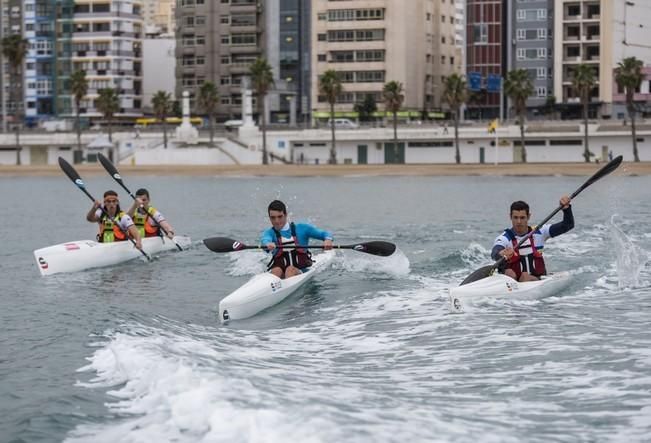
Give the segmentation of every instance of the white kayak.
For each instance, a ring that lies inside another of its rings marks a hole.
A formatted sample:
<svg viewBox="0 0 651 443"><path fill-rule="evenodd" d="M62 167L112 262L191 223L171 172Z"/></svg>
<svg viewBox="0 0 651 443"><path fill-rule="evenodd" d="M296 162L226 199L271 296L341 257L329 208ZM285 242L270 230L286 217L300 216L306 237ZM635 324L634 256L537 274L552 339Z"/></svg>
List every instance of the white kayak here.
<svg viewBox="0 0 651 443"><path fill-rule="evenodd" d="M144 256L128 241L105 243L101 243L91 240L81 240L64 243L35 250L34 254L41 276L67 272L75 272L87 269L114 265ZM162 251L177 250L176 244L167 238L155 237L142 239L143 250L151 256ZM191 243L190 237L175 236L174 241L185 250Z"/></svg>
<svg viewBox="0 0 651 443"><path fill-rule="evenodd" d="M335 251L327 251L312 257L314 264L305 272L297 276L285 279L281 279L268 272L256 275L243 285L224 298L219 304L219 318L222 323L231 320L245 319L279 303L302 287L318 273L327 267L335 257Z"/></svg>
<svg viewBox="0 0 651 443"><path fill-rule="evenodd" d="M462 286L453 287L449 289L450 310L456 312L463 312L464 306L475 300L485 297L496 298L521 299L539 299L551 296L557 293L569 285L571 273L567 272L560 272L541 277L541 280L529 282L518 282L511 278L503 274L496 273L490 276Z"/></svg>

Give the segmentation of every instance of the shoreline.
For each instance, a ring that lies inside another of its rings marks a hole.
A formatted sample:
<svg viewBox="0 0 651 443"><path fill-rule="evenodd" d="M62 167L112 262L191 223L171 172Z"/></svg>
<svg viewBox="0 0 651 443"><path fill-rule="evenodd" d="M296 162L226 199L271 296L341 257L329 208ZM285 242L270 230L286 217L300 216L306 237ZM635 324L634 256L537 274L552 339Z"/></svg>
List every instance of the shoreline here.
<svg viewBox="0 0 651 443"><path fill-rule="evenodd" d="M193 165L143 165L139 166L119 165L119 170L122 175L179 176L268 177L365 176L589 176L598 170L604 164L588 163L534 163L522 164L506 163L501 165L485 164L464 164L376 165ZM23 166L7 165L0 165L0 177L37 176L55 176L63 174L58 165L27 165ZM651 175L651 162L624 162L613 174L625 176ZM73 165L82 176L107 174L103 167L98 164Z"/></svg>

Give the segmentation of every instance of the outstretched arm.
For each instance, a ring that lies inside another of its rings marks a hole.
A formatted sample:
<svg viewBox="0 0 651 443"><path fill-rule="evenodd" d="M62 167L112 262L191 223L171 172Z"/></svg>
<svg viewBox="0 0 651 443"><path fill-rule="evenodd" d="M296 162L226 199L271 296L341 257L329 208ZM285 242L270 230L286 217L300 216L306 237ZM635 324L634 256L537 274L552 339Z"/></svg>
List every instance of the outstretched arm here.
<svg viewBox="0 0 651 443"><path fill-rule="evenodd" d="M574 219L571 206L567 206L567 207L563 209L563 220L560 222L551 225L549 229L550 236L553 237L563 234L571 230L574 226Z"/></svg>

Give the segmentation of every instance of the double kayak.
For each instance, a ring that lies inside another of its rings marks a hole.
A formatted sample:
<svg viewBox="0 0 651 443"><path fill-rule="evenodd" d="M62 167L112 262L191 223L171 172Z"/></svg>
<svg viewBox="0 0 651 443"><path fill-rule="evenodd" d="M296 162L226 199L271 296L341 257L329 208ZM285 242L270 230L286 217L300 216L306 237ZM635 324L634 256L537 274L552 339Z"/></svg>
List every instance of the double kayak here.
<svg viewBox="0 0 651 443"><path fill-rule="evenodd" d="M279 303L301 288L317 274L328 266L335 257L335 251L327 251L312 257L314 264L302 274L290 278L282 279L268 272L256 275L243 285L224 298L219 304L219 318L222 323L232 320L236 320L248 318Z"/></svg>
<svg viewBox="0 0 651 443"><path fill-rule="evenodd" d="M75 272L98 267L110 266L131 260L143 256L130 241L106 243L101 243L91 240L81 240L64 243L35 250L34 255L39 270L42 276L68 272ZM150 256L167 250L177 250L176 242L184 249L190 246L191 238L183 236L175 236L173 241L167 238L155 237L146 238L142 240L143 250Z"/></svg>
<svg viewBox="0 0 651 443"><path fill-rule="evenodd" d="M540 280L528 282L518 282L503 274L496 273L490 276L465 285L454 287L449 289L450 310L454 312L463 312L464 306L482 298L497 298L520 299L528 300L545 298L556 294L568 286L571 280L569 272L560 272L541 277Z"/></svg>

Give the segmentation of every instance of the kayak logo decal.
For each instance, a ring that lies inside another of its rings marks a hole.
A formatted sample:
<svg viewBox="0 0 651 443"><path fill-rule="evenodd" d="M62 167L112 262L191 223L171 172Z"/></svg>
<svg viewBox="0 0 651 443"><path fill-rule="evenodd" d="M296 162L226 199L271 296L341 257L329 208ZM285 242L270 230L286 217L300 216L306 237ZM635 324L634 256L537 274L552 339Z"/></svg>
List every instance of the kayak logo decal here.
<svg viewBox="0 0 651 443"><path fill-rule="evenodd" d="M232 246L233 250L239 250L242 246L241 242L235 241Z"/></svg>
<svg viewBox="0 0 651 443"><path fill-rule="evenodd" d="M280 280L276 282L271 282L271 288L272 292L275 292L277 290L282 288L282 281Z"/></svg>
<svg viewBox="0 0 651 443"><path fill-rule="evenodd" d="M222 316L223 320L226 321L230 319L229 314L227 310L224 310Z"/></svg>
<svg viewBox="0 0 651 443"><path fill-rule="evenodd" d="M42 269L48 269L49 266L45 259L43 257L39 257L38 260L39 264Z"/></svg>
<svg viewBox="0 0 651 443"><path fill-rule="evenodd" d="M513 290L517 290L518 288L517 282L505 282L508 292L512 292Z"/></svg>
<svg viewBox="0 0 651 443"><path fill-rule="evenodd" d="M76 250L80 249L79 245L78 245L74 243L67 243L63 245L67 251Z"/></svg>

